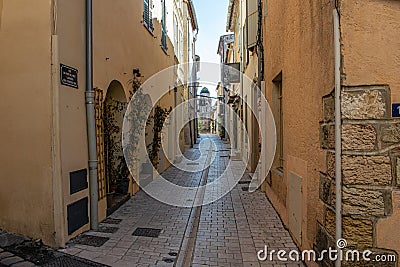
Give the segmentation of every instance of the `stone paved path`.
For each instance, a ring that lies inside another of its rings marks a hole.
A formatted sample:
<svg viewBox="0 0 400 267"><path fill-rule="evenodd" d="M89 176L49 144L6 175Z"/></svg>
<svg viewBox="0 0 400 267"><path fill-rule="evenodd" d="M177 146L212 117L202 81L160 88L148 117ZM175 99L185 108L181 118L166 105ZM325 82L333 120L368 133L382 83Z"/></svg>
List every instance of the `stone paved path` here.
<svg viewBox="0 0 400 267"><path fill-rule="evenodd" d="M137 194L110 217L122 219L117 232L113 234L90 232L85 234L102 236L111 238L102 247L95 247L72 244L61 251L80 257L111 266L173 266L191 259L185 266L304 266L303 263L288 263L276 261L262 262L257 261L257 251L267 245L268 249L285 250L297 249L288 232L284 228L279 217L263 193L259 191L252 193L241 190L248 184L237 184L234 189L218 201L201 207L199 211L193 208L182 208L170 206L155 200L142 191ZM217 146L217 155L209 168L207 183L214 181L225 169L229 161L225 144L215 137L211 137ZM176 184L184 186L197 186L202 180L202 173L189 173L172 167L162 174L167 179ZM137 227L153 228L162 229L160 236L156 238L132 236ZM192 149L185 153L186 158L198 158L200 153L198 149ZM205 195L210 195L221 189L214 186L206 189ZM192 242L188 242L185 233L191 233ZM242 180L250 179L246 174ZM168 253L178 253L177 256ZM169 263L162 260L173 261Z"/></svg>

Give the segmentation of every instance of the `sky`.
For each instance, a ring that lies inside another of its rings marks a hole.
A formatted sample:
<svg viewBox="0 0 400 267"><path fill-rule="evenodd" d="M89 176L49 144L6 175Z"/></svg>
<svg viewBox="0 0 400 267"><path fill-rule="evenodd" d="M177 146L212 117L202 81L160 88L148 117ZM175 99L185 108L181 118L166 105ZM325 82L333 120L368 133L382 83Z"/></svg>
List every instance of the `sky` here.
<svg viewBox="0 0 400 267"><path fill-rule="evenodd" d="M202 62L220 63L220 59L217 53L220 35L226 35L226 21L229 3L229 0L193 0L199 27L198 39L196 43L196 54L200 56ZM212 96L216 96L215 88L209 88Z"/></svg>

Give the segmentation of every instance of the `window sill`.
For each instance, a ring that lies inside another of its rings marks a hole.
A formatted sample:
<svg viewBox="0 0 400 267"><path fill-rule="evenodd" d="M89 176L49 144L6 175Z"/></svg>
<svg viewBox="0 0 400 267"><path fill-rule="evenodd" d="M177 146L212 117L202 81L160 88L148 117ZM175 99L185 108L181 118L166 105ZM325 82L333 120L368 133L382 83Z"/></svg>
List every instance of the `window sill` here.
<svg viewBox="0 0 400 267"><path fill-rule="evenodd" d="M166 55L170 55L168 53L167 47L166 49L165 47L161 45L161 48Z"/></svg>
<svg viewBox="0 0 400 267"><path fill-rule="evenodd" d="M154 37L155 37L154 34L154 30L151 29L143 23L142 22L143 27Z"/></svg>
<svg viewBox="0 0 400 267"><path fill-rule="evenodd" d="M277 167L279 168L275 168L271 171L278 176L283 177L284 175L284 171L282 167Z"/></svg>

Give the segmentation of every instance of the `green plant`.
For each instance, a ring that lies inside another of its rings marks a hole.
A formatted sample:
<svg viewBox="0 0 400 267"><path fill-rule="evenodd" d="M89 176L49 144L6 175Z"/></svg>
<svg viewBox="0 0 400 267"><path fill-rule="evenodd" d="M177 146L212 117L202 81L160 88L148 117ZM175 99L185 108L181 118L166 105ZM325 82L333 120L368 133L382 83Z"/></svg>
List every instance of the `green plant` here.
<svg viewBox="0 0 400 267"><path fill-rule="evenodd" d="M154 167L156 168L158 167L159 159L158 157L159 151L161 147L161 134L164 124L164 123L172 109L173 108L167 109L161 108L161 107L157 105L154 109L154 115L150 118L148 118L153 120L153 139L151 143L147 146L149 157Z"/></svg>
<svg viewBox="0 0 400 267"><path fill-rule="evenodd" d="M118 122L116 116L119 115L126 109L127 103L119 101L111 97L108 97L104 105L104 136L105 149L106 153L105 155L106 173L111 185L112 184L115 184L117 178L119 174L118 166L120 162L119 158L122 152L122 148L120 142L120 137L121 129Z"/></svg>
<svg viewBox="0 0 400 267"><path fill-rule="evenodd" d="M149 97L143 93L141 86L141 82L135 78L130 81L132 85L132 89L130 92L131 102L127 109L125 116L125 122L127 126L124 130L124 155L131 160L127 163L131 165L128 167L132 170L134 162L138 161L140 159L137 157L138 151L138 147L141 137L144 133L146 127L147 117L151 109L151 101Z"/></svg>

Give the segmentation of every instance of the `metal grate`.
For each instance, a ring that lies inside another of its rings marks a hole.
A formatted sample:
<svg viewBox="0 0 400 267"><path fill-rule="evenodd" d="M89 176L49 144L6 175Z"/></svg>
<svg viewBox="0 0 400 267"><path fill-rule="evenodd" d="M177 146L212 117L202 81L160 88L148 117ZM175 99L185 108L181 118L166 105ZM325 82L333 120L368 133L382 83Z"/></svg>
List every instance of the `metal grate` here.
<svg viewBox="0 0 400 267"><path fill-rule="evenodd" d="M116 225L120 223L122 220L123 219L117 219L109 217L110 218L107 218L100 223L108 224L112 224Z"/></svg>
<svg viewBox="0 0 400 267"><path fill-rule="evenodd" d="M101 264L97 263L87 260L75 257L69 256L60 256L62 257L58 257L51 261L41 266L46 267L103 267L108 265Z"/></svg>
<svg viewBox="0 0 400 267"><path fill-rule="evenodd" d="M154 238L158 238L162 230L161 229L149 228L137 228L133 233L132 235L137 236L150 237Z"/></svg>
<svg viewBox="0 0 400 267"><path fill-rule="evenodd" d="M106 243L109 239L110 238L97 236L85 235L80 235L73 240L72 243L77 244L83 245L96 247L100 247Z"/></svg>

